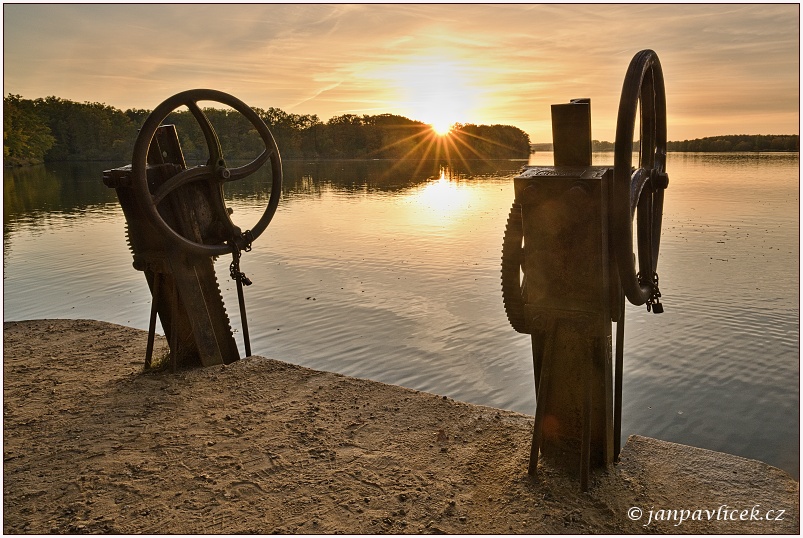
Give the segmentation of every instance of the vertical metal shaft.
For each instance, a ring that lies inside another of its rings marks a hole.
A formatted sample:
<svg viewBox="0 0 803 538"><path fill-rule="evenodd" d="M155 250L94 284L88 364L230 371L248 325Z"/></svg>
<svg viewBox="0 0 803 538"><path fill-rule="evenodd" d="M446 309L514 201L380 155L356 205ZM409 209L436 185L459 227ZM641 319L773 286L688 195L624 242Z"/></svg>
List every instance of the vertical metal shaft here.
<svg viewBox="0 0 803 538"><path fill-rule="evenodd" d="M614 461L618 461L621 447L621 427L622 405L623 365L623 353L624 337L625 319L624 296L623 292L620 296L618 308L620 309L620 313L619 320L616 324L616 346L615 369L614 408Z"/></svg>
<svg viewBox="0 0 803 538"><path fill-rule="evenodd" d="M570 103L552 105L553 154L555 166L590 166L592 162L592 151L591 128L590 99L583 98L581 99L573 99Z"/></svg>
<svg viewBox="0 0 803 538"><path fill-rule="evenodd" d="M245 349L245 353L246 357L251 356L251 351L250 342L247 319L244 298L243 288L241 279L237 277L236 282L241 319L243 330L243 334Z"/></svg>

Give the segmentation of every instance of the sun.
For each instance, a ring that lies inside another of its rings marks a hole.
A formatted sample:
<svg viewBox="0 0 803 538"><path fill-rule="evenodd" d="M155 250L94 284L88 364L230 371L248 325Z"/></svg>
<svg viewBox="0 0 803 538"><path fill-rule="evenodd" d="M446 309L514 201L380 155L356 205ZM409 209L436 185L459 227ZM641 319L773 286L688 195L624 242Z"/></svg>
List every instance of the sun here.
<svg viewBox="0 0 803 538"><path fill-rule="evenodd" d="M394 65L391 71L385 71L380 75L394 91L395 108L407 117L431 125L434 132L440 136L448 135L454 123L465 123L476 111L480 91L474 75L476 68L465 59L450 55L442 51L410 56L403 61Z"/></svg>
<svg viewBox="0 0 803 538"><path fill-rule="evenodd" d="M455 122L450 123L447 119L442 121L434 121L431 125L432 129L437 135L442 137L449 135Z"/></svg>

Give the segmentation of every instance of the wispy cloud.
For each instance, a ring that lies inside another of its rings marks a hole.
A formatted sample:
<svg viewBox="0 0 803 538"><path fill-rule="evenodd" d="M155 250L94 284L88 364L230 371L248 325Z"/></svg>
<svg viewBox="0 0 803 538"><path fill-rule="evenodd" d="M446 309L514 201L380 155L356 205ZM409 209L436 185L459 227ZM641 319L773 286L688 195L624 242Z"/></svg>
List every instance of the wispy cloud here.
<svg viewBox="0 0 803 538"><path fill-rule="evenodd" d="M386 74L401 66L415 74L436 61L456 67L454 99L474 99L467 122L508 123L524 128L537 140L549 140L549 104L577 97L592 97L594 137L612 139L622 79L629 60L638 49L653 48L662 58L667 82L671 137L688 138L733 132L797 132L799 117L799 6L794 4L622 5L343 4L327 5L216 4L62 5L9 4L4 6L4 91L33 98L52 94L71 99L103 102L120 107L152 108L173 93L193 87L212 87L235 94L251 105L319 115L323 121L337 114L392 112L409 115L399 97L405 90L403 81Z"/></svg>

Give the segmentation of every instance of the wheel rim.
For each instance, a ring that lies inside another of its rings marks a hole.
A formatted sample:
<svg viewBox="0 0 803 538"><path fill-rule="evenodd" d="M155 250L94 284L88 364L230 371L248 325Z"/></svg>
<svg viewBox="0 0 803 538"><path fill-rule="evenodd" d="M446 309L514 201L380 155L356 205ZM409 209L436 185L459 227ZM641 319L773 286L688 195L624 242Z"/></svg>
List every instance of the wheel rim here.
<svg viewBox="0 0 803 538"><path fill-rule="evenodd" d="M220 91L208 89L196 89L179 93L167 99L151 112L142 127L135 143L132 161L132 170L134 181L134 192L148 220L175 244L193 253L211 256L218 256L246 247L264 232L274 215L281 195L282 171L280 155L273 135L259 116L247 105L235 97ZM163 192L151 193L147 177L147 157L153 139L158 128L168 115L181 106L187 106L198 122L204 134L211 157L206 165L185 170L164 183L163 187L176 178ZM221 199L209 201L214 204L222 204L221 219L232 237L224 244L206 244L193 241L176 232L162 217L157 208L159 203L171 192L183 184L204 179L218 182ZM248 165L230 170L225 167L219 142L213 127L197 105L198 101L211 101L224 104L238 111L254 126L265 145L265 151ZM242 233L229 218L223 200L222 183L243 178L255 172L269 160L271 167L271 191L267 206L257 223L249 231Z"/></svg>
<svg viewBox="0 0 803 538"><path fill-rule="evenodd" d="M666 172L666 105L663 73L656 52L645 50L635 55L626 73L620 100L616 132L611 220L611 229L618 272L625 295L633 305L645 304L653 293L659 252L664 190L668 183ZM632 170L633 137L639 104L640 108L640 141L638 166ZM634 258L633 241L633 217L637 215L638 272Z"/></svg>

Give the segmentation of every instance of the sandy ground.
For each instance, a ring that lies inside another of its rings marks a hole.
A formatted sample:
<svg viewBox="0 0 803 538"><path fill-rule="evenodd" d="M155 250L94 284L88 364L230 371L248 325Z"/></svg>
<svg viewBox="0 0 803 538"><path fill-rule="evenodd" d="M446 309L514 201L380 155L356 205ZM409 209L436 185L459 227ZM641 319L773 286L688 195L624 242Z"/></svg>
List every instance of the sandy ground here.
<svg viewBox="0 0 803 538"><path fill-rule="evenodd" d="M537 481L526 474L533 417L464 403L408 389L316 371L261 357L252 357L233 364L175 373L142 370L146 333L130 328L87 320L40 320L4 323L3 485L4 533L416 533L792 533L799 532L799 484L780 470L749 460L633 436L616 467L596 473L589 493L580 494L578 483L541 463ZM634 506L649 509L716 509L725 503L734 508L784 509L783 521L659 521L631 521L627 511ZM164 340L158 341L156 356L167 350Z"/></svg>

